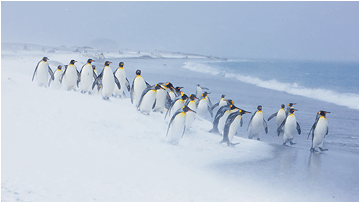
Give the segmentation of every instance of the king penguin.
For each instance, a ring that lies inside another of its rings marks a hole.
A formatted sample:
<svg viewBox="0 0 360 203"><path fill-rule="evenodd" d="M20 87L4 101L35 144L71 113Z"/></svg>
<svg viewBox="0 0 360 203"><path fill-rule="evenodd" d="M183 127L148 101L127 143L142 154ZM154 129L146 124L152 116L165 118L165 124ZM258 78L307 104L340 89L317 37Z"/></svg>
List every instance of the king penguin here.
<svg viewBox="0 0 360 203"><path fill-rule="evenodd" d="M205 87L201 87L200 84L197 84L196 90L195 94L197 98L201 98L203 93L204 93L204 90L209 90L209 89Z"/></svg>
<svg viewBox="0 0 360 203"><path fill-rule="evenodd" d="M184 94L181 90L183 87L176 87L175 90L174 95L175 93L175 98L180 97Z"/></svg>
<svg viewBox="0 0 360 203"><path fill-rule="evenodd" d="M115 71L114 74L118 79L119 80L121 89L119 89L115 87L114 90L114 96L120 96L118 97L124 98L126 97L125 92L126 91L125 87L126 87L128 92L130 91L130 84L127 78L126 77L126 73L124 67L124 63L120 61L119 66Z"/></svg>
<svg viewBox="0 0 360 203"><path fill-rule="evenodd" d="M195 94L191 94L189 98L185 103L185 107L186 106L193 110L194 111L196 111L196 104L195 99L198 99ZM186 128L187 130L191 128L192 124L195 119L196 114L194 114L196 113L191 111L187 113L186 118Z"/></svg>
<svg viewBox="0 0 360 203"><path fill-rule="evenodd" d="M32 76L32 81L33 81L36 74L36 78L38 85L38 86L42 86L47 87L51 80L54 80L54 74L49 65L47 61L50 60L46 57L43 57L41 61L39 61L34 71L33 78ZM50 81L49 82L48 75L49 73L51 77Z"/></svg>
<svg viewBox="0 0 360 203"><path fill-rule="evenodd" d="M234 102L233 101L229 99L230 100L226 100L227 104L219 108L216 114L212 123L213 124L213 128L208 132L216 133L220 133L218 127L219 122L221 117L223 117L224 113L229 110L236 108L237 108L234 104Z"/></svg>
<svg viewBox="0 0 360 203"><path fill-rule="evenodd" d="M286 105L282 104L280 110L277 110L279 111L271 115L268 119L269 122L273 117L276 117L276 122L277 126L280 126L283 121L286 117L285 106Z"/></svg>
<svg viewBox="0 0 360 203"><path fill-rule="evenodd" d="M209 97L208 96L209 93L205 91L201 96L201 98L202 99L198 100L197 109L197 113L201 118L206 119L209 112L212 119L213 115L211 108L213 106L211 102Z"/></svg>
<svg viewBox="0 0 360 203"><path fill-rule="evenodd" d="M155 84L157 85L147 87L142 93L140 97L139 102L136 106L141 112L146 114L149 115L155 101L156 95L158 90L164 88L160 85L162 84Z"/></svg>
<svg viewBox="0 0 360 203"><path fill-rule="evenodd" d="M67 91L74 89L73 90L77 89L76 88L77 85L78 87L79 77L79 73L75 65L75 62L78 62L74 60L71 60L69 64L65 70L60 80ZM62 81L65 80L64 82Z"/></svg>
<svg viewBox="0 0 360 203"><path fill-rule="evenodd" d="M135 104L136 106L139 102L139 100L142 93L146 88L150 86L143 78L141 75L141 70L136 70L136 76L133 81L130 94L131 100L131 102Z"/></svg>
<svg viewBox="0 0 360 203"><path fill-rule="evenodd" d="M297 131L300 136L301 132L301 129L299 124L296 120L296 118L294 114L295 111L297 111L296 109L292 108L289 109L289 114L287 117L281 124L277 129L278 135L278 137L283 130L283 145L285 145L288 141L292 145L297 144L293 142L292 141L296 132Z"/></svg>
<svg viewBox="0 0 360 203"><path fill-rule="evenodd" d="M286 110L286 117L287 117L290 111L289 110L294 107L292 106L296 104L297 103L289 103Z"/></svg>
<svg viewBox="0 0 360 203"><path fill-rule="evenodd" d="M258 105L257 110L252 116L248 125L249 137L249 139L253 139L251 138L256 137L258 138L256 139L260 141L259 135L262 127L266 128L265 129L265 133L267 134L268 133L268 129L266 121L265 122L264 118L261 105Z"/></svg>
<svg viewBox="0 0 360 203"><path fill-rule="evenodd" d="M179 109L180 109L184 106L185 102L188 98L189 97L185 94L184 94L180 97L175 99L170 106L170 107L166 114L165 115L165 119L167 116L168 113L170 118L171 118L174 113Z"/></svg>
<svg viewBox="0 0 360 203"><path fill-rule="evenodd" d="M318 147L320 150L321 151L326 151L329 149L323 149L323 142L325 137L328 133L328 122L326 116L327 113L331 113L330 112L324 111L319 111L316 116L315 122L314 123L310 130L308 137L308 139L311 133L312 137L312 146L310 150L311 152L318 151L314 148Z"/></svg>
<svg viewBox="0 0 360 203"><path fill-rule="evenodd" d="M97 78L97 75L95 73L91 63L95 61L92 59L88 59L86 64L82 66L80 73L80 77L79 78L81 93L84 93L89 92L89 94L91 93L93 81Z"/></svg>
<svg viewBox="0 0 360 203"><path fill-rule="evenodd" d="M168 142L172 143L173 144L178 144L180 139L182 138L185 132L186 124L186 114L189 112L196 112L191 109L187 106L183 106L182 108L175 112L173 116L171 118L168 127L166 135Z"/></svg>
<svg viewBox="0 0 360 203"><path fill-rule="evenodd" d="M60 64L57 69L54 73L54 79L52 83L51 82L51 87L54 89L61 89L61 85L60 80L61 75L63 74L62 67Z"/></svg>
<svg viewBox="0 0 360 203"><path fill-rule="evenodd" d="M164 84L166 85L162 84L164 83L158 83L161 85L162 89L158 89L156 95L155 102L153 106L153 110L154 112L158 112L163 113L165 109L165 107L170 105L171 103L171 99L169 94L166 90L172 87L172 84L169 82L168 82Z"/></svg>
<svg viewBox="0 0 360 203"><path fill-rule="evenodd" d="M109 100L109 97L113 92L115 84L117 85L118 89L121 89L120 84L118 80L115 75L114 75L110 66L110 63L112 62L107 61L104 63L104 67L101 73L100 74L93 83L92 88L93 90L96 83L97 84L101 84L102 90L102 96L104 100Z"/></svg>
<svg viewBox="0 0 360 203"><path fill-rule="evenodd" d="M227 105L227 102L225 98L225 95L221 95L221 97L219 101L220 102L218 102L211 107L212 112L216 107L222 108L220 107Z"/></svg>
<svg viewBox="0 0 360 203"><path fill-rule="evenodd" d="M232 140L237 131L240 126L241 128L243 124L242 115L246 113L252 113L241 109L236 109L236 112L231 113L228 117L225 124L224 129L223 138L221 142L220 143L226 142L228 146L233 146L237 144L239 143L232 144Z"/></svg>

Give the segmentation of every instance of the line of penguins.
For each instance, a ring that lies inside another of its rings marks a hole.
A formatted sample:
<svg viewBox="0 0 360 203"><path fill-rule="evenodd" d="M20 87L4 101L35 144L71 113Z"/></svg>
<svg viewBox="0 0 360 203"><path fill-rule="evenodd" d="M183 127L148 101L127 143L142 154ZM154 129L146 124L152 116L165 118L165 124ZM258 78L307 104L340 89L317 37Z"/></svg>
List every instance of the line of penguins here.
<svg viewBox="0 0 360 203"><path fill-rule="evenodd" d="M184 87L175 87L169 82L151 85L145 81L141 74L141 70L136 70L136 75L132 83L131 87L126 75L123 62L119 62L119 67L113 72L110 66L111 62L105 61L103 71L98 75L96 71L95 66L91 64L94 60L89 58L79 72L74 64L78 61L71 60L69 65L65 65L65 69L63 72L60 64L54 73L49 66L47 57L43 57L38 63L33 74L32 81L36 78L38 85L47 87L51 86L56 89L63 87L67 90L76 90L76 87L80 88L81 93L96 93L101 94L104 100L109 100L110 96L126 98L126 90L130 93L131 103L136 105L137 110L143 113L149 115L151 111L156 112L165 113L165 118L170 119L168 125L166 136L169 142L177 145L187 129L191 128L193 122L197 116L205 120L210 114L212 121L213 128L208 132L220 134L223 137L220 143L227 143L228 146L234 146L240 143L232 143L233 138L237 132L238 128L243 126L243 114L252 113L235 106L234 102L230 99L225 99L225 95L221 95L220 101L213 105L208 96L211 92L207 92L208 88L202 87L198 84L196 88L196 93L188 96L180 89ZM280 109L269 117L268 122L276 116L277 132L278 136L282 135L283 139L283 144L289 143L294 146L293 138L296 133L301 134L301 129L294 114L297 110L292 106L297 103L289 103L286 110L283 103ZM310 149L311 152L329 150L323 148L323 142L325 137L328 133L328 122L326 116L329 112L321 110L316 115L315 121L310 130L308 137L312 135L312 145ZM260 104L253 114L248 125L248 138L260 140L259 136L262 128L268 133L268 128L262 111L262 107ZM215 108L219 108L214 116L212 115Z"/></svg>

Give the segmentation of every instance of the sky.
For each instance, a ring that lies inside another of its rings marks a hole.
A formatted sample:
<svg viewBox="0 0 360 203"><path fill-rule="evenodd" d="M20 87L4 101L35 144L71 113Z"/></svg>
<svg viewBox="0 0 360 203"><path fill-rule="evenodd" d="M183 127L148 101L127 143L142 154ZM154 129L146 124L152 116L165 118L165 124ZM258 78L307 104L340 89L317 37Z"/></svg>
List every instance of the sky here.
<svg viewBox="0 0 360 203"><path fill-rule="evenodd" d="M32 43L44 45L89 46L93 40L103 38L115 41L119 49L180 52L230 58L255 58L313 60L359 61L359 2L281 2L243 2L239 1L223 2L164 1L152 2L128 1L124 2L112 1L103 2L93 1L1 1L1 42L22 43Z"/></svg>

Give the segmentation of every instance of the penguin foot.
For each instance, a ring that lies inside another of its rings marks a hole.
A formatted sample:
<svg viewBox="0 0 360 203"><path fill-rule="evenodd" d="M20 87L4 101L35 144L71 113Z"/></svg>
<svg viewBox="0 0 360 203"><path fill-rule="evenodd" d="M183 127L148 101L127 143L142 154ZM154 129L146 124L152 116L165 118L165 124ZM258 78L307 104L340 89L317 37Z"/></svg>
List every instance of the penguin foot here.
<svg viewBox="0 0 360 203"><path fill-rule="evenodd" d="M290 143L291 145L295 145L297 143L292 142L291 140Z"/></svg>
<svg viewBox="0 0 360 203"><path fill-rule="evenodd" d="M260 138L257 138L258 141L260 141Z"/></svg>
<svg viewBox="0 0 360 203"><path fill-rule="evenodd" d="M310 151L313 152L317 152L319 151L315 150L315 148L311 148Z"/></svg>
<svg viewBox="0 0 360 203"><path fill-rule="evenodd" d="M328 151L328 149L324 149L320 147L319 148L321 152L324 151Z"/></svg>
<svg viewBox="0 0 360 203"><path fill-rule="evenodd" d="M103 100L109 100L109 97L103 97Z"/></svg>
<svg viewBox="0 0 360 203"><path fill-rule="evenodd" d="M87 92L82 90L81 89L81 93L84 94Z"/></svg>
<svg viewBox="0 0 360 203"><path fill-rule="evenodd" d="M227 144L229 147L233 147L238 144L241 144L239 143L232 143L228 142Z"/></svg>

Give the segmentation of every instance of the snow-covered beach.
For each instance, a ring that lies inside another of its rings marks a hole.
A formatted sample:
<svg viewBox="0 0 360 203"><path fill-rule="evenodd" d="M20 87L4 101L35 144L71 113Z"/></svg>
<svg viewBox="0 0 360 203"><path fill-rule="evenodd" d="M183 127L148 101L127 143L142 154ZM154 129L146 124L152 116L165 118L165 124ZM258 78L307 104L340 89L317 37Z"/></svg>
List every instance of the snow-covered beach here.
<svg viewBox="0 0 360 203"><path fill-rule="evenodd" d="M185 62L201 60L222 60L217 58L179 53L126 51L99 55L86 51L75 52L65 48L44 52L40 49L34 50L29 46L23 51L24 45L2 46L1 78L2 95L2 201L359 201L359 153L358 148L359 114L358 110L339 105L280 91L271 90L222 76L192 71L183 67ZM269 133L261 132L261 141L248 140L246 128L251 115L244 115L244 126L240 128L233 142L241 142L233 148L220 143L221 136L207 132L213 127L209 120L196 119L191 130L186 133L178 145L171 145L165 139L167 124L163 114L153 112L149 115L142 114L130 103L130 98L122 99L110 97L110 101L101 100L101 95L82 94L78 91L55 90L51 88L39 88L35 82L30 81L36 65L43 56L48 56L50 66L54 71L58 64L67 64L72 59L76 59L78 69L92 56L97 62L97 70L102 71L104 59L113 61L112 69L117 68L118 62L123 61L128 80L132 81L135 76L135 70L141 69L143 77L151 84L170 81L176 86L182 86L185 93L189 95L195 92L196 84L210 88L210 97L213 103L217 102L222 93L233 99L236 105L243 109L254 112L259 103L263 106L266 118L279 109L281 103L296 102L298 111L296 115L304 133L294 138L298 144L294 146L283 146L281 140L276 133L276 125L274 121L268 121ZM330 128L324 144L330 151L322 153L310 153L311 141L306 138L316 114L321 109L331 111L328 117Z"/></svg>

